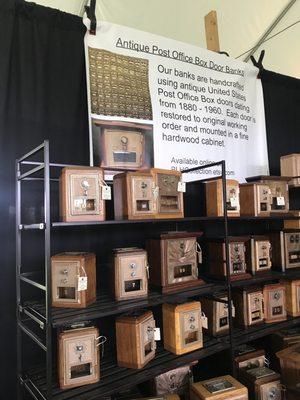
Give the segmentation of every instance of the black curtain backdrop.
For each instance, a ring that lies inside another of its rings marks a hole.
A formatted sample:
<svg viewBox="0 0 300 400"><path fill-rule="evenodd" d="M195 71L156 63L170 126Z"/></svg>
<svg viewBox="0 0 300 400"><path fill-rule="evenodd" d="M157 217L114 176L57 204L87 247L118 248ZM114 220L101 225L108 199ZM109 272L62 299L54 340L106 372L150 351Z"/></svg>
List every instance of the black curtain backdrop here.
<svg viewBox="0 0 300 400"><path fill-rule="evenodd" d="M51 161L89 165L88 144L88 123L85 74L85 65L83 41L85 29L80 18L29 3L2 0L0 8L0 158L0 244L1 248L0 287L0 335L1 345L0 370L1 390L0 399L14 400L16 387L15 288L15 203L14 194L15 158L39 144L46 138L50 139ZM269 153L271 173L279 173L279 155L300 151L299 119L300 99L300 81L263 70L262 79L264 91ZM26 251L33 254L36 250L33 243Z"/></svg>

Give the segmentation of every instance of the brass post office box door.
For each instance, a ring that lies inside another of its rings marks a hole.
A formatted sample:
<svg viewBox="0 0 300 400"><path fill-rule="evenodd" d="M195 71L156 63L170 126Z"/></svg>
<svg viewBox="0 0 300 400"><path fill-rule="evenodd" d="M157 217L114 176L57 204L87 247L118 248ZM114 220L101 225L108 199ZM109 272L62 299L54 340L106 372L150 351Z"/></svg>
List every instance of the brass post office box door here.
<svg viewBox="0 0 300 400"><path fill-rule="evenodd" d="M146 274L147 262L146 255L124 255L119 257L120 266L119 281L119 287L122 288L122 296L127 297L134 297L138 293L147 293L147 278Z"/></svg>
<svg viewBox="0 0 300 400"><path fill-rule="evenodd" d="M245 250L245 246L244 242L233 242L229 244L229 248L230 266L231 274L236 275L234 274L245 273L246 271ZM224 250L225 252L225 247Z"/></svg>
<svg viewBox="0 0 300 400"><path fill-rule="evenodd" d="M180 327L181 341L181 345L183 349L194 345L198 343L202 343L202 326L200 318L200 310L193 311L182 312L180 315Z"/></svg>
<svg viewBox="0 0 300 400"><path fill-rule="evenodd" d="M171 284L193 280L198 278L197 258L196 245L196 238L184 238L180 239L170 239L166 240L167 254L168 283Z"/></svg>
<svg viewBox="0 0 300 400"><path fill-rule="evenodd" d="M282 392L281 385L280 381L272 381L274 382L269 382L262 385L261 384L260 391L260 399L263 400L281 400L282 398Z"/></svg>
<svg viewBox="0 0 300 400"><path fill-rule="evenodd" d="M255 263L257 267L257 271L266 270L270 269L271 267L271 259L270 257L271 245L269 241L255 241Z"/></svg>
<svg viewBox="0 0 300 400"><path fill-rule="evenodd" d="M239 192L239 186L237 185L231 184L228 182L227 181L226 188L226 203L227 209L229 212L232 211L240 211ZM223 205L223 200L222 203Z"/></svg>
<svg viewBox="0 0 300 400"><path fill-rule="evenodd" d="M78 278L80 275L80 261L55 261L51 263L52 273L52 295L53 301L57 301L62 300L63 302L78 303L79 301L78 282Z"/></svg>
<svg viewBox="0 0 300 400"><path fill-rule="evenodd" d="M178 191L178 184L180 177L176 175L171 174L167 174L157 173L157 184L159 188L159 195L158 208L160 213L170 213L177 212L181 210L180 197Z"/></svg>
<svg viewBox="0 0 300 400"><path fill-rule="evenodd" d="M248 317L248 324L250 325L254 323L257 323L263 320L264 317L263 312L263 293L261 292L254 292L252 293L248 293L247 296Z"/></svg>
<svg viewBox="0 0 300 400"><path fill-rule="evenodd" d="M285 241L285 256L286 268L295 268L300 266L300 231L298 232L284 232Z"/></svg>
<svg viewBox="0 0 300 400"><path fill-rule="evenodd" d="M100 196L100 186L99 175L94 173L88 173L84 174L70 174L70 187L71 191L70 200L70 211L71 215L98 215L100 212L100 203L101 205Z"/></svg>
<svg viewBox="0 0 300 400"><path fill-rule="evenodd" d="M96 335L88 335L75 338L66 339L64 343L65 371L65 379L66 385L72 384L76 384L77 382L84 381L84 383L88 383L89 380L95 379L96 374L95 367L98 363L96 352Z"/></svg>
<svg viewBox="0 0 300 400"><path fill-rule="evenodd" d="M286 181L269 181L269 185L271 192L271 209L272 211L281 210L285 210L289 208L288 205L288 199L287 195L288 191L288 186ZM284 204L279 204L278 198L283 196L284 200Z"/></svg>
<svg viewBox="0 0 300 400"><path fill-rule="evenodd" d="M151 318L142 323L140 326L140 336L141 342L140 346L141 356L141 364L145 363L150 359L151 359L156 349L156 343L154 339L155 319Z"/></svg>
<svg viewBox="0 0 300 400"><path fill-rule="evenodd" d="M143 155L144 137L142 133L137 131L117 130L113 130L105 129L103 134L105 146L104 150L106 154L106 167L112 167L129 168L136 169L141 168L143 161Z"/></svg>
<svg viewBox="0 0 300 400"><path fill-rule="evenodd" d="M216 302L216 314L217 332L220 332L224 330L227 330L229 326L228 317L228 305L224 303L218 302ZM222 298L222 300L227 300L227 298Z"/></svg>
<svg viewBox="0 0 300 400"><path fill-rule="evenodd" d="M257 195L258 211L259 212L257 213L270 211L270 200L271 202L270 193L270 189L268 185L256 185Z"/></svg>
<svg viewBox="0 0 300 400"><path fill-rule="evenodd" d="M271 317L277 317L282 316L286 314L286 311L284 307L284 290L280 290L269 291L268 296L268 301L266 306L269 308L269 312Z"/></svg>
<svg viewBox="0 0 300 400"><path fill-rule="evenodd" d="M131 181L133 214L135 215L144 214L152 214L156 211L156 207L155 202L153 190L154 190L154 182L151 177L147 177L133 176Z"/></svg>

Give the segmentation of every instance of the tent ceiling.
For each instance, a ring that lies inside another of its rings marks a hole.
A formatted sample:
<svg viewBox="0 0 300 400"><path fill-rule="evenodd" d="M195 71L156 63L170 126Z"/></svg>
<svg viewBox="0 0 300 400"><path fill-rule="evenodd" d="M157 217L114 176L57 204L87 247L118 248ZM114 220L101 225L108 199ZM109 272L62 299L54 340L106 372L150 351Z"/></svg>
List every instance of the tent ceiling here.
<svg viewBox="0 0 300 400"><path fill-rule="evenodd" d="M204 17L210 10L215 9L218 15L219 34L221 49L228 52L231 57L235 57L254 46L267 29L287 5L290 0L253 0L249 1L231 0L150 0L98 0L96 13L98 20L104 20L154 33L201 46L206 47L204 24ZM256 52L254 56L258 57L261 49L266 49L264 64L265 68L291 76L300 77L300 23L262 45ZM86 0L36 0L36 3L81 16ZM300 0L297 0L281 21L275 28L271 35L300 19Z"/></svg>

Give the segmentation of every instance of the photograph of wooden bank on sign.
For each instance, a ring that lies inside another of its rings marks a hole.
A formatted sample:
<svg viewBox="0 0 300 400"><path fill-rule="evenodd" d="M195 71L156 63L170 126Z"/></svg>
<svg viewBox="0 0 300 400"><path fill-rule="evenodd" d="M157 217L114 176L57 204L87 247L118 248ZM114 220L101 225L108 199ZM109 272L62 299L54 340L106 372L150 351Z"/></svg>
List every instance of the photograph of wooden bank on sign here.
<svg viewBox="0 0 300 400"><path fill-rule="evenodd" d="M245 176L268 174L268 166L263 97L260 80L256 78L259 71L256 67L198 47L133 29L101 21L94 36L87 32L85 39L89 109L90 113L90 157L92 165L101 166L112 171L125 170L135 170L152 167L178 170L182 170L225 159L228 178L244 181ZM199 178L199 173L208 177L219 175L219 169L208 169L188 174L184 179L191 180Z"/></svg>

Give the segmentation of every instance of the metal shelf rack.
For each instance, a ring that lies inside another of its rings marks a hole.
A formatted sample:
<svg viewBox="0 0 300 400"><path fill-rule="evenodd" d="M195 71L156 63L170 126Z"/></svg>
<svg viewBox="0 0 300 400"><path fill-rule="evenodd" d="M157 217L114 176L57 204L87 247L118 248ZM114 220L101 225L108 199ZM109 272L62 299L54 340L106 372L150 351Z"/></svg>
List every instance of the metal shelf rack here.
<svg viewBox="0 0 300 400"><path fill-rule="evenodd" d="M180 356L175 356L160 348L155 359L140 371L117 367L114 357L101 361L101 380L96 384L63 391L58 388L53 357L53 330L74 323L111 316L135 309L156 306L168 301L174 301L205 296L218 299L216 292L227 291L228 304L231 304L231 291L234 286L241 286L259 282L278 280L283 274L277 273L244 281L231 282L228 247L228 226L237 222L270 221L286 219L297 219L297 217L285 216L228 218L226 206L226 173L225 160L183 171L183 173L214 167L218 167L221 171L214 179L222 178L224 217L188 217L180 219L124 221L108 220L101 222L84 222L68 223L51 221L50 186L52 182L58 182L57 177L52 177L51 171L74 165L49 163L49 143L46 139L42 144L16 160L16 279L17 297L16 301L17 325L17 346L18 400L23 398L23 388L36 400L66 399L95 400L102 396L116 393L119 390L128 388L166 371L191 361L200 359L224 350L230 351L231 364L233 370L234 346L267 334L281 327L288 327L300 322L300 319L291 319L282 323L259 327L253 332L233 329L232 309L228 306L229 320L229 334L219 338L207 338L202 349ZM103 227L110 225L141 224L162 224L166 222L176 225L176 230L179 223L209 223L222 222L224 229L223 235L226 246L226 265L227 277L225 281L206 280L207 284L177 293L163 295L151 290L147 299L122 302L114 302L105 291L98 296L96 303L83 310L55 309L51 307L51 234L53 230L84 226ZM22 185L23 181L41 181L43 185L43 217L40 221L28 224L22 224ZM44 236L44 262L42 271L22 272L22 237L26 231L40 231ZM23 370L23 335L26 335L44 351L46 359L45 367ZM22 287L24 283L33 287L43 295L44 299L36 301L22 301ZM27 325L28 321L38 327L38 332ZM42 161L33 161L37 155L42 156ZM293 276L297 275L296 270Z"/></svg>

